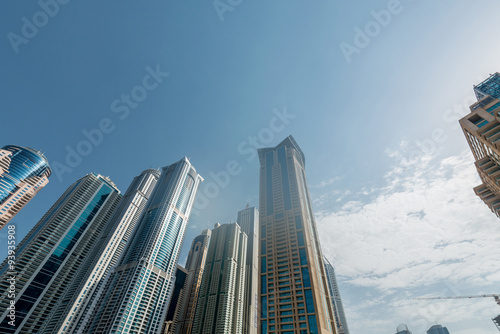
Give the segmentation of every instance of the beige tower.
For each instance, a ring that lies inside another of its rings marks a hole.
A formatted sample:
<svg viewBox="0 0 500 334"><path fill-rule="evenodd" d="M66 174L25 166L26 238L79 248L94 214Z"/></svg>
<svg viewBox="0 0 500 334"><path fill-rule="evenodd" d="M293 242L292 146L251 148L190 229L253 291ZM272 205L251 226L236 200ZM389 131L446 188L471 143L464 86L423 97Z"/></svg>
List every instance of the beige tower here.
<svg viewBox="0 0 500 334"><path fill-rule="evenodd" d="M213 230L209 248L197 306L195 316L192 333L197 334L227 333L236 334L242 334L243 328L243 315L244 309L243 305L245 278L245 268L247 241L247 237L236 223L221 225L217 224Z"/></svg>
<svg viewBox="0 0 500 334"><path fill-rule="evenodd" d="M482 184L474 188L474 191L495 214L500 218L500 74L497 72L481 83L474 88L478 102L470 106L471 112L460 120L460 124L476 161L475 165L482 182Z"/></svg>
<svg viewBox="0 0 500 334"><path fill-rule="evenodd" d="M205 265L209 242L211 234L211 230L205 230L193 240L186 263L186 269L188 272L187 280L185 289L186 293L181 304L180 311L177 324L175 324L174 332L182 334L191 334L192 329L201 283Z"/></svg>
<svg viewBox="0 0 500 334"><path fill-rule="evenodd" d="M305 157L293 137L289 136L275 147L259 149L260 169L260 279L261 319L260 334L300 334L337 333L327 280L323 262L323 258L305 176Z"/></svg>

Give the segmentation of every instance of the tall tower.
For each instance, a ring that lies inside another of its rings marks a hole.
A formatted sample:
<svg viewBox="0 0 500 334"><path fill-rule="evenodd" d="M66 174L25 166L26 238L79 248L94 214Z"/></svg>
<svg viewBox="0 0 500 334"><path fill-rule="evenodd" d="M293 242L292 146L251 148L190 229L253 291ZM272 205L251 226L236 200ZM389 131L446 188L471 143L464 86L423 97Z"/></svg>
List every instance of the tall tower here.
<svg viewBox="0 0 500 334"><path fill-rule="evenodd" d="M205 266L209 243L211 234L211 230L208 229L203 231L199 236L195 237L191 245L186 263L186 270L188 271L188 275L186 285L186 292L180 311L177 324L173 324L175 327L175 333L184 334L191 334L200 289Z"/></svg>
<svg viewBox="0 0 500 334"><path fill-rule="evenodd" d="M291 135L275 147L259 149L260 170L260 260L261 334L274 333L337 333L323 262L323 258L305 176L305 156Z"/></svg>
<svg viewBox="0 0 500 334"><path fill-rule="evenodd" d="M459 121L475 159L475 165L482 182L482 184L474 188L474 191L495 214L500 218L500 187L499 183L500 175L500 113L500 73L497 72L481 83L474 88L478 102L470 106L471 112Z"/></svg>
<svg viewBox="0 0 500 334"><path fill-rule="evenodd" d="M187 281L188 273L184 268L179 265L178 264L176 274L176 278L170 301L164 321L164 328L161 334L170 334L175 333L175 328L179 320L179 314L182 307L182 303L185 298L186 294L186 285Z"/></svg>
<svg viewBox="0 0 500 334"><path fill-rule="evenodd" d="M91 255L116 208L121 198L118 188L107 178L92 172L71 185L28 234L19 245L16 252L15 269L10 269L7 260L1 265L0 274L0 333L40 333L44 324L52 315L61 298L71 288L74 277L78 277L82 270L87 268ZM15 300L15 326L9 325L8 307L11 300ZM8 294L10 289L8 279L12 275L16 275L14 299Z"/></svg>
<svg viewBox="0 0 500 334"><path fill-rule="evenodd" d="M349 331L345 314L339 290L336 278L334 269L333 267L326 257L324 257L324 264L327 277L330 294L333 305L334 310L335 318L338 328L338 334L349 334Z"/></svg>
<svg viewBox="0 0 500 334"><path fill-rule="evenodd" d="M396 334L412 334L412 332L408 329L407 325L403 324L402 324L398 326L396 330Z"/></svg>
<svg viewBox="0 0 500 334"><path fill-rule="evenodd" d="M42 153L33 149L14 145L8 145L0 149L0 230L48 183L48 181L51 171L48 161Z"/></svg>
<svg viewBox="0 0 500 334"><path fill-rule="evenodd" d="M104 279L112 268L116 265L135 226L141 215L160 175L159 171L155 169L148 169L135 177L126 192L119 206L89 258L89 266L77 275L65 295L61 298L51 319L47 320L45 326L40 333L80 333L90 319L90 315L99 298Z"/></svg>
<svg viewBox="0 0 500 334"><path fill-rule="evenodd" d="M450 334L447 328L440 325L435 325L433 326L427 330L427 334Z"/></svg>
<svg viewBox="0 0 500 334"><path fill-rule="evenodd" d="M104 290L96 308L91 316L92 321L85 329L85 333L135 333L148 334L157 333L161 330L173 285L178 258L182 245L191 210L199 184L203 180L186 157L178 162L163 168L159 179L144 212L124 250L124 255L108 277Z"/></svg>
<svg viewBox="0 0 500 334"><path fill-rule="evenodd" d="M258 282L259 278L258 259L258 241L259 243L258 210L254 207L250 207L238 212L237 222L241 229L247 236L247 250L245 270L245 288L244 301L243 324L243 334L257 334L258 322Z"/></svg>
<svg viewBox="0 0 500 334"><path fill-rule="evenodd" d="M217 223L213 230L209 248L195 315L192 333L197 334L221 333L242 334L243 328L243 303L244 295L247 237L236 223L221 225Z"/></svg>

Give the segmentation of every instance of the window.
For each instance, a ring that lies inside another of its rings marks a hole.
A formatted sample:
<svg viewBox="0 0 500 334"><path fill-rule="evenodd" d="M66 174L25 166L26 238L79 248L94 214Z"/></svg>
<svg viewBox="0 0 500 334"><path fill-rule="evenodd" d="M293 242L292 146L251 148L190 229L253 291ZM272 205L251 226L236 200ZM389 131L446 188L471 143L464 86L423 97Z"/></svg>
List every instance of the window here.
<svg viewBox="0 0 500 334"><path fill-rule="evenodd" d="M308 319L310 331L311 334L317 334L318 332L318 330L316 321L316 317L314 315L310 315L309 317L308 315Z"/></svg>
<svg viewBox="0 0 500 334"><path fill-rule="evenodd" d="M315 311L313 298L312 291L310 290L305 290L306 308L308 313L314 313Z"/></svg>
<svg viewBox="0 0 500 334"><path fill-rule="evenodd" d="M300 248L299 251L300 257L300 261L301 265L307 265L307 257L305 248Z"/></svg>

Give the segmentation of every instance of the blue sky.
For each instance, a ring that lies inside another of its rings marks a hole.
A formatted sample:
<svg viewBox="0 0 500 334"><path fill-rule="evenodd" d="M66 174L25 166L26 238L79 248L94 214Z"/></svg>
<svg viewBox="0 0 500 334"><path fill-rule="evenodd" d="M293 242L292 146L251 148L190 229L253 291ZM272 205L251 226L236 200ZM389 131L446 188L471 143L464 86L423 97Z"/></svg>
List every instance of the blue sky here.
<svg viewBox="0 0 500 334"><path fill-rule="evenodd" d="M472 86L500 69L495 36L500 27L497 15L500 5L494 0L392 1L351 1L333 0L303 1L234 1L230 11L218 12L212 2L132 1L74 1L47 7L53 16L40 16L40 2L5 2L0 5L0 91L2 128L1 143L40 148L58 171L53 174L47 187L14 219L21 239L73 181L92 171L109 176L124 193L132 178L146 168L165 166L187 155L205 180L199 192L210 197L207 205L200 205L192 217L184 250L196 234L218 222L236 221L236 213L248 204L258 206L258 162L249 152L255 137L255 146L273 146L291 133L304 151L309 184L325 254L335 263L351 333L392 333L399 323L406 323L415 334L425 332L436 320L455 334L497 332L489 319L500 312L492 300L430 303L410 301L419 295L498 293L500 278L495 254L500 236L500 222L474 195L471 188L479 183L458 122L473 101ZM101 127L107 132L90 147L83 147L84 133ZM229 166L237 170L227 182L217 184L213 176ZM69 151L79 148L88 154L69 166L66 160ZM0 242L6 242L6 230L1 230ZM346 54L346 44L357 50ZM370 32L363 40L358 32ZM29 30L35 19L39 26ZM2 259L7 247L0 247ZM185 263L186 250L179 263Z"/></svg>

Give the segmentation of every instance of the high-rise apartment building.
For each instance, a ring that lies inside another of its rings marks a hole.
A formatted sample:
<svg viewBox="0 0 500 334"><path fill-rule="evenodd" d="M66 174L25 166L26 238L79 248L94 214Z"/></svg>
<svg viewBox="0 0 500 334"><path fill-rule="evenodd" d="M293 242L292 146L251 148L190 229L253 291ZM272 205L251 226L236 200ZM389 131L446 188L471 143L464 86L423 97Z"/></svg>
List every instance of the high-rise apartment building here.
<svg viewBox="0 0 500 334"><path fill-rule="evenodd" d="M450 334L447 328L440 325L433 325L428 331L427 329L427 334Z"/></svg>
<svg viewBox="0 0 500 334"><path fill-rule="evenodd" d="M186 270L188 271L188 275L186 285L186 292L183 299L177 322L173 324L176 333L183 334L191 334L200 289L205 265L211 233L210 229L205 230L193 240L191 246L186 263Z"/></svg>
<svg viewBox="0 0 500 334"><path fill-rule="evenodd" d="M474 88L478 102L470 106L470 113L460 120L460 124L476 161L475 165L481 179L482 184L474 188L476 195L500 218L500 118L500 73L495 73Z"/></svg>
<svg viewBox="0 0 500 334"><path fill-rule="evenodd" d="M213 230L207 257L195 315L192 333L197 334L222 333L243 334L243 315L244 309L243 304L245 284L245 269L247 249L247 236L241 230L237 223L221 225L217 223Z"/></svg>
<svg viewBox="0 0 500 334"><path fill-rule="evenodd" d="M254 207L247 207L247 208L238 212L237 222L241 229L247 236L247 250L245 270L245 286L244 301L243 324L243 334L257 334L258 330L258 287L259 279L258 256L259 229L258 220L259 211Z"/></svg>
<svg viewBox="0 0 500 334"><path fill-rule="evenodd" d="M175 276L176 277L172 294L165 318L164 323L164 329L162 330L162 334L175 334L175 328L179 321L179 317L182 306L183 301L186 295L186 286L188 274L187 270L179 265L178 264L177 269Z"/></svg>
<svg viewBox="0 0 500 334"><path fill-rule="evenodd" d="M43 333L43 327L52 316L61 298L71 288L73 280L89 264L89 258L117 207L121 197L118 188L107 178L92 172L71 185L22 241L16 251L15 269L10 268L7 259L2 265L0 272L0 333ZM15 299L15 325L9 324L12 319L8 317L10 301ZM15 274L15 296L9 294L10 288L8 278Z"/></svg>
<svg viewBox="0 0 500 334"><path fill-rule="evenodd" d="M261 334L279 334L337 333L333 310L329 294L321 247L309 195L305 173L305 156L291 135L275 147L258 149L260 163L260 262Z"/></svg>
<svg viewBox="0 0 500 334"><path fill-rule="evenodd" d="M342 301L335 274L334 268L325 256L324 258L324 263L325 269L327 276L328 284L333 305L334 310L335 318L338 328L338 334L349 334L349 331L345 314Z"/></svg>
<svg viewBox="0 0 500 334"><path fill-rule="evenodd" d="M42 153L33 149L14 145L8 145L0 149L0 230L48 183L48 181L51 171L48 161Z"/></svg>
<svg viewBox="0 0 500 334"><path fill-rule="evenodd" d="M88 266L76 275L65 295L61 297L52 317L47 321L41 333L56 333L61 334L80 333L90 320L90 316L99 298L103 282L112 267L116 265L137 222L141 216L160 175L159 171L155 169L149 169L144 171L132 181L117 209L89 257Z"/></svg>
<svg viewBox="0 0 500 334"><path fill-rule="evenodd" d="M199 184L202 179L186 157L176 163L162 168L161 175L151 196L144 212L125 248L123 256L106 280L103 293L91 317L92 321L85 329L84 333L134 333L147 334L158 333L161 329L175 278L175 272L188 221Z"/></svg>
<svg viewBox="0 0 500 334"><path fill-rule="evenodd" d="M407 325L403 324L402 324L398 326L396 330L396 334L412 334L412 332L408 329Z"/></svg>

